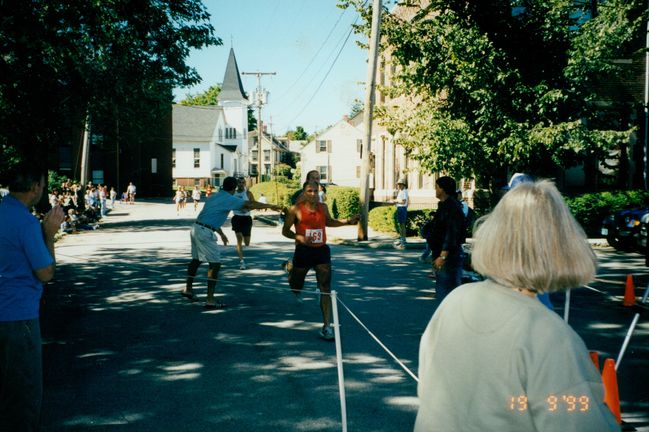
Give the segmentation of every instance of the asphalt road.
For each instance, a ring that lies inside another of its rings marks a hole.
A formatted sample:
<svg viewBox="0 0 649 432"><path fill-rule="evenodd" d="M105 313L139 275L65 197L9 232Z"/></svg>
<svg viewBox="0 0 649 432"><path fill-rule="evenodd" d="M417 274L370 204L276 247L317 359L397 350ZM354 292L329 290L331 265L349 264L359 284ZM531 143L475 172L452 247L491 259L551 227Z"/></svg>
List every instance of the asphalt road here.
<svg viewBox="0 0 649 432"><path fill-rule="evenodd" d="M189 206L177 217L172 201L119 205L98 230L63 237L57 244L58 265L56 282L47 286L42 312L45 393L43 411L43 431L341 431L341 413L334 343L321 340L316 334L321 322L313 275L307 276L305 303L295 302L279 264L292 254L292 242L282 237L278 227L255 222L252 246L246 250L248 270L240 271L233 246L227 246L217 291L230 307L217 311L203 311L202 302L191 303L180 296L189 259L189 229L196 215ZM333 287L339 293L348 431L412 431L417 408L416 383L352 317L345 305L416 375L419 338L436 307L428 266L418 263L419 250L384 247L391 242L370 232L371 247L332 246L334 272ZM616 358L635 310L621 307L626 274L634 274L639 297L649 281L643 258L636 254L619 254L609 248L596 251L601 260L600 273L591 288L572 291L569 321L590 348L601 352L602 357ZM637 430L649 431L649 316L643 314L618 372L623 420ZM329 238L355 239L355 227L328 230ZM195 286L197 295L204 298L206 265L202 266ZM555 298L558 313L563 314L563 297ZM235 238L229 227L225 231L232 242Z"/></svg>

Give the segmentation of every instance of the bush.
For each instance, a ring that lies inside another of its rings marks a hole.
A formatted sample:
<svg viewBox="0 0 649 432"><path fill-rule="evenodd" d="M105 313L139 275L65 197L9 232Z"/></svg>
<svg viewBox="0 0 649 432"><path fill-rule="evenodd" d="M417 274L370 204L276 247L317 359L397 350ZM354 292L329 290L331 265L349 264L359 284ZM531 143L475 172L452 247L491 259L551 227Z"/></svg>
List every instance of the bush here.
<svg viewBox="0 0 649 432"><path fill-rule="evenodd" d="M389 233L398 233L398 225L396 221L396 208L393 204L388 206L382 206L376 207L369 211L368 218L368 225L373 229L380 232Z"/></svg>
<svg viewBox="0 0 649 432"><path fill-rule="evenodd" d="M649 205L649 192L640 190L622 191L594 193L589 193L573 198L566 198L566 201L572 213L576 219L581 225L588 236L600 237L600 229L603 221L608 215L627 208L641 207Z"/></svg>
<svg viewBox="0 0 649 432"><path fill-rule="evenodd" d="M55 189L60 190L62 184L72 180L65 175L61 175L54 171L48 170L48 189L50 193Z"/></svg>
<svg viewBox="0 0 649 432"><path fill-rule="evenodd" d="M290 197L301 190L295 188L290 184L285 184L285 183L270 181L272 182L263 182L252 186L250 190L257 200L263 192L269 203L274 204L278 204L284 206L290 206L291 204Z"/></svg>
<svg viewBox="0 0 649 432"><path fill-rule="evenodd" d="M399 229L396 217L396 206L392 205L385 205L374 208L370 211L368 217L368 225L373 229L380 232L399 234ZM431 209L422 209L418 210L409 210L406 225L406 236L420 236L419 232L422 225L426 223L430 218Z"/></svg>
<svg viewBox="0 0 649 432"><path fill-rule="evenodd" d="M408 217L406 225L406 232L407 236L420 236L420 229L424 224L430 220L430 213L435 211L431 209L421 209L417 210L408 211Z"/></svg>
<svg viewBox="0 0 649 432"><path fill-rule="evenodd" d="M333 218L348 218L360 213L360 201L358 189L350 187L336 186L328 186L326 194L326 202Z"/></svg>

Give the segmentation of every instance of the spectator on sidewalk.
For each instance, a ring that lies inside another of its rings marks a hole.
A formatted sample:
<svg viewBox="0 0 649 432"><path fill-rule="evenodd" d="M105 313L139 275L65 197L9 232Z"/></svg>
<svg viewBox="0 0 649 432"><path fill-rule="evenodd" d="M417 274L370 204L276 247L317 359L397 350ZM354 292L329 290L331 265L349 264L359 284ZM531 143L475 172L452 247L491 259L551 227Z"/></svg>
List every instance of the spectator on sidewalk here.
<svg viewBox="0 0 649 432"><path fill-rule="evenodd" d="M439 200L438 208L435 214L427 241L431 250L433 259L432 264L436 282L436 299L442 301L449 292L461 284L463 258L462 245L465 240L465 218L461 205L456 198L456 183L454 179L446 175L436 180L436 196Z"/></svg>
<svg viewBox="0 0 649 432"><path fill-rule="evenodd" d="M397 187L398 193L395 201L396 207L396 216L398 225L400 238L395 244L403 248L406 244L406 232L407 212L409 201L408 191L405 179L400 179L397 183Z"/></svg>
<svg viewBox="0 0 649 432"><path fill-rule="evenodd" d="M39 202L45 188L47 171L36 168L33 164L20 163L16 168L16 175L9 183L10 194L5 197L0 205L0 431L35 431L39 429L42 395L42 361L39 319L39 306L44 283L52 279L55 270L54 247L54 238L64 219L63 209L57 205L44 216L42 225L30 212L31 208Z"/></svg>
<svg viewBox="0 0 649 432"><path fill-rule="evenodd" d="M414 432L479 430L507 432L530 431L620 431L619 426L608 407L604 404L602 379L590 358L584 342L558 315L550 311L536 299L538 293L562 291L589 283L596 273L596 258L584 234L553 183L546 180L518 185L504 196L491 214L479 220L474 237L473 266L488 280L464 285L454 290L437 308L422 337L420 346L418 395L420 402ZM569 397L575 398L575 409L564 401Z"/></svg>

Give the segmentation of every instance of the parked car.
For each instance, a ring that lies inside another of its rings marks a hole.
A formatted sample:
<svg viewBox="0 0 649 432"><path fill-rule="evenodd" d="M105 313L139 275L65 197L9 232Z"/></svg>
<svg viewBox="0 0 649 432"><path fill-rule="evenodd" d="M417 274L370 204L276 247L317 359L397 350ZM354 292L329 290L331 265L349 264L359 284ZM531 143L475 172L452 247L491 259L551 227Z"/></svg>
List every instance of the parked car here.
<svg viewBox="0 0 649 432"><path fill-rule="evenodd" d="M649 212L648 214L643 215L640 222L640 229L638 237L638 242L639 252L644 253L646 249L647 245L647 241L649 229Z"/></svg>
<svg viewBox="0 0 649 432"><path fill-rule="evenodd" d="M649 223L649 208L643 206L642 208L626 209L608 216L603 222L601 230L601 234L606 238L609 244L617 250L627 251L638 250L643 250L641 234L642 222L643 218ZM644 245L646 245L646 221L645 226Z"/></svg>

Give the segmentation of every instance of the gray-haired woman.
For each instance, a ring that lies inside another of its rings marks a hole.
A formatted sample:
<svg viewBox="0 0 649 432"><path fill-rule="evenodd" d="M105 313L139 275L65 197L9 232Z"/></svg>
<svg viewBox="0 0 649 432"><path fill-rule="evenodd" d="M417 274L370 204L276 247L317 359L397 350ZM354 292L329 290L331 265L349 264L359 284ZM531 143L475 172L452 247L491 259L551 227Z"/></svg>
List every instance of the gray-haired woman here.
<svg viewBox="0 0 649 432"><path fill-rule="evenodd" d="M559 316L548 309L535 298L538 293L561 291L581 286L592 280L596 270L596 259L581 228L571 214L553 183L543 180L519 185L504 196L491 214L478 221L472 257L473 268L488 279L481 282L461 286L448 295L438 308L422 336L420 350L418 395L421 400L414 431L617 431L619 427L610 411L603 403L602 379L590 359L584 342Z"/></svg>

